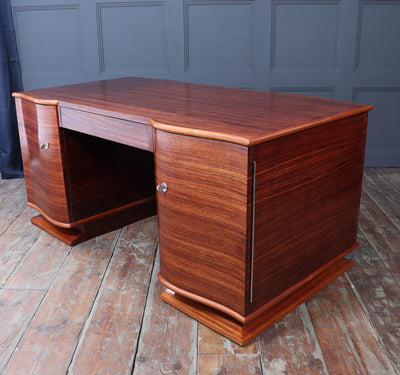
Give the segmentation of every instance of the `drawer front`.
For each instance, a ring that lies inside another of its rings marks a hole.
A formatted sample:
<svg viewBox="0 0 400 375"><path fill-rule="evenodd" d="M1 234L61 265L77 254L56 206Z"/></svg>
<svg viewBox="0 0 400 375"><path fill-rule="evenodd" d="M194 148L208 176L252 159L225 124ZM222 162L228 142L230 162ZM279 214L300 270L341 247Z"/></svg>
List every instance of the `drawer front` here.
<svg viewBox="0 0 400 375"><path fill-rule="evenodd" d="M153 151L153 147L152 126L135 122L97 114L64 107L60 108L60 117L61 127L120 143L130 146L149 151Z"/></svg>
<svg viewBox="0 0 400 375"><path fill-rule="evenodd" d="M58 222L68 224L70 220L64 173L64 164L58 124L57 106L36 104L24 99L16 98L16 103L22 154L28 201L33 206L38 209L49 218Z"/></svg>

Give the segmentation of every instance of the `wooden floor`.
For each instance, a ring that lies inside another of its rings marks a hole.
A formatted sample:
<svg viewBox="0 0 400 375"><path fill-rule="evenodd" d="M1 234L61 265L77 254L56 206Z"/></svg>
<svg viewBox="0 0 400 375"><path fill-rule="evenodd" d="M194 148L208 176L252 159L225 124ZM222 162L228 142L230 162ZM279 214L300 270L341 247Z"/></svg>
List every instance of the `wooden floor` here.
<svg viewBox="0 0 400 375"><path fill-rule="evenodd" d="M359 227L359 247L348 256L355 261L355 266L331 285L301 306L244 348L238 346L162 302L159 297L163 289L156 277L159 269L156 216L73 247L69 247L31 225L29 219L36 212L26 206L24 180L0 180L0 372L4 374L73 374L77 375L94 374L220 374L400 374L400 169L367 169L365 173Z"/></svg>

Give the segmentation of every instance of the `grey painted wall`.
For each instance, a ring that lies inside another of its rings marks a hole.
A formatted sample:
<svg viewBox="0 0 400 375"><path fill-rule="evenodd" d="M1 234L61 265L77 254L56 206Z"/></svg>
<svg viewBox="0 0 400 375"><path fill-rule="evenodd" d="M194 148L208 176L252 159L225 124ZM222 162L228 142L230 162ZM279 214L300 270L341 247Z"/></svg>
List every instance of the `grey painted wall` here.
<svg viewBox="0 0 400 375"><path fill-rule="evenodd" d="M375 109L370 114L366 159L367 166L400 166L400 0L144 0L133 1L97 0L11 0L25 89L133 75L265 90L277 92L294 92L375 105Z"/></svg>

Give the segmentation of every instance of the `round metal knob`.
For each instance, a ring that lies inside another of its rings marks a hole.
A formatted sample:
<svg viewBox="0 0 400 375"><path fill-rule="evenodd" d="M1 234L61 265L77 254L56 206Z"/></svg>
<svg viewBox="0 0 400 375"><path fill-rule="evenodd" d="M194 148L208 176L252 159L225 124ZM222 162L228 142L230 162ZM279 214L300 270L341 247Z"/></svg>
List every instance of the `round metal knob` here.
<svg viewBox="0 0 400 375"><path fill-rule="evenodd" d="M40 149L43 150L47 150L49 147L49 143L45 142L45 143L40 144Z"/></svg>
<svg viewBox="0 0 400 375"><path fill-rule="evenodd" d="M166 183L162 183L158 185L157 184L156 190L159 192L165 192L163 193L167 192L167 190L168 188Z"/></svg>

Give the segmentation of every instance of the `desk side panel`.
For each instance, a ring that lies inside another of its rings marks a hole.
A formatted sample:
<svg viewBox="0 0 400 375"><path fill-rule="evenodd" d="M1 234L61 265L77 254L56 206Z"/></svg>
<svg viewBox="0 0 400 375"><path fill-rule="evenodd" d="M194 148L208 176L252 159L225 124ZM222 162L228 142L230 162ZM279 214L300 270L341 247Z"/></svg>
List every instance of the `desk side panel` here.
<svg viewBox="0 0 400 375"><path fill-rule="evenodd" d="M252 313L269 301L273 300L305 280L311 274L335 259L342 256L355 246L360 198L367 122L366 113L317 127L257 145L254 151L254 158L257 162L256 189L254 287L254 302L248 306L248 313Z"/></svg>
<svg viewBox="0 0 400 375"><path fill-rule="evenodd" d="M58 123L57 106L37 104L27 100L19 98L15 98L16 104L20 139L27 193L28 203L39 210L50 218L58 222L69 223L70 219L69 205L65 180L65 161L63 157L63 144L60 135Z"/></svg>
<svg viewBox="0 0 400 375"><path fill-rule="evenodd" d="M155 136L155 150L156 182L160 184L166 182L169 189L165 192L157 192L157 203L159 224L161 277L176 288L191 294L193 298L202 297L201 301L218 309L222 306L243 316L245 304L245 296L247 288L246 267L248 255L247 228L248 209L247 205L248 173L248 151L246 147L223 142L169 133L157 130Z"/></svg>

